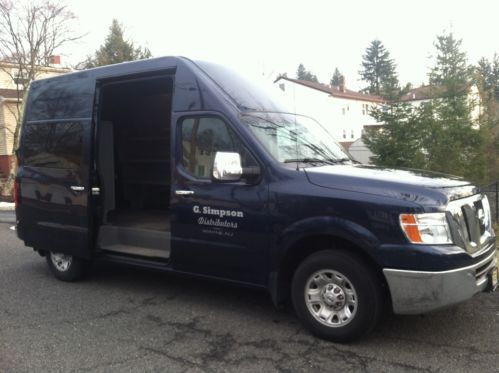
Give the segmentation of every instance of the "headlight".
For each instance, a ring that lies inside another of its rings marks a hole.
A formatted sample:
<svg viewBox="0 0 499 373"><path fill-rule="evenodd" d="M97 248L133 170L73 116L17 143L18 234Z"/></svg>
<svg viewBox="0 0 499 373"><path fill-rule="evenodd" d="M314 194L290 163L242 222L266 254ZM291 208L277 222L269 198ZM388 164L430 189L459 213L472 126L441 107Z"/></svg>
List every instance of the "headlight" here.
<svg viewBox="0 0 499 373"><path fill-rule="evenodd" d="M426 213L422 214L401 214L399 218L401 227L405 235L410 242L416 244L451 244L452 240L445 213Z"/></svg>
<svg viewBox="0 0 499 373"><path fill-rule="evenodd" d="M491 226L492 228L491 219L491 211L490 206L487 195L484 195L482 200L483 214L483 219L482 223L487 231L492 231ZM479 218L480 220L480 215Z"/></svg>

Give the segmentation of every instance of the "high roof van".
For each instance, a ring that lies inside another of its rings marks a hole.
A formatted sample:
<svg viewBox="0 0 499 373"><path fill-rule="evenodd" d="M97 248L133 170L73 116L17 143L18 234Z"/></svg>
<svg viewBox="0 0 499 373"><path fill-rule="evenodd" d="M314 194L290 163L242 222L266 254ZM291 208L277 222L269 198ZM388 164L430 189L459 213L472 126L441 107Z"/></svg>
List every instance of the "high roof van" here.
<svg viewBox="0 0 499 373"><path fill-rule="evenodd" d="M87 70L33 82L29 90L22 123L15 191L18 236L45 258L56 278L69 282L80 278L94 261L103 259L205 278L220 279L267 290L277 306L290 299L299 318L308 329L320 337L339 342L350 341L371 330L388 307L398 314L417 314L459 303L482 291L493 290L497 287L496 245L488 201L478 188L461 178L421 171L385 169L355 163L318 122L283 108L253 84L228 69L215 64L178 57L165 57Z"/></svg>

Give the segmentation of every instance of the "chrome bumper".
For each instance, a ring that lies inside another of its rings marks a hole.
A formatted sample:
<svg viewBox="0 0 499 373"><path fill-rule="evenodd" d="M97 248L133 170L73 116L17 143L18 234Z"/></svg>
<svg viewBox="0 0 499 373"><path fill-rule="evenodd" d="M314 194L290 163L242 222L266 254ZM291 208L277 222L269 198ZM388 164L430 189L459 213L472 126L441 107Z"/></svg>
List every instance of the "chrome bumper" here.
<svg viewBox="0 0 499 373"><path fill-rule="evenodd" d="M420 314L459 303L468 299L477 293L485 290L488 284L488 274L497 264L496 250L491 255L478 263L471 266L440 272L430 272L392 269L383 269L391 294L393 309L396 314Z"/></svg>

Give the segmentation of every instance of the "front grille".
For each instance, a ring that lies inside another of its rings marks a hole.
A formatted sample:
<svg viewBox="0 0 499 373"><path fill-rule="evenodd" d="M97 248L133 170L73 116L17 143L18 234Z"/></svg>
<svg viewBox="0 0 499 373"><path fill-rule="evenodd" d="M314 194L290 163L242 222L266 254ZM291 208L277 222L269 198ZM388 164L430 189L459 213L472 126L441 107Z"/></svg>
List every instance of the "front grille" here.
<svg viewBox="0 0 499 373"><path fill-rule="evenodd" d="M471 254L479 252L484 246L488 240L493 234L491 220L490 209L487 197L480 195L470 197L450 202L447 209L449 218L449 223L455 244L462 247Z"/></svg>
<svg viewBox="0 0 499 373"><path fill-rule="evenodd" d="M497 260L494 252L494 255L488 259L486 261L484 264L479 266L475 271L475 276L477 284L477 285L481 285L483 282L487 281L487 276L491 269L495 267L497 262Z"/></svg>

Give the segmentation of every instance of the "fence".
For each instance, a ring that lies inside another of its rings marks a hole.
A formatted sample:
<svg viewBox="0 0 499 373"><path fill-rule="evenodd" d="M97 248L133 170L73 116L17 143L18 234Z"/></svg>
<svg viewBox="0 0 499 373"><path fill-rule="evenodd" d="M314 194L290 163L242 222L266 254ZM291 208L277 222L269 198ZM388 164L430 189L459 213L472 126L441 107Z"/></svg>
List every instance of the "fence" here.
<svg viewBox="0 0 499 373"><path fill-rule="evenodd" d="M490 204L492 219L494 223L499 223L499 180L497 180L490 184L485 185L481 186L481 191L487 195Z"/></svg>

